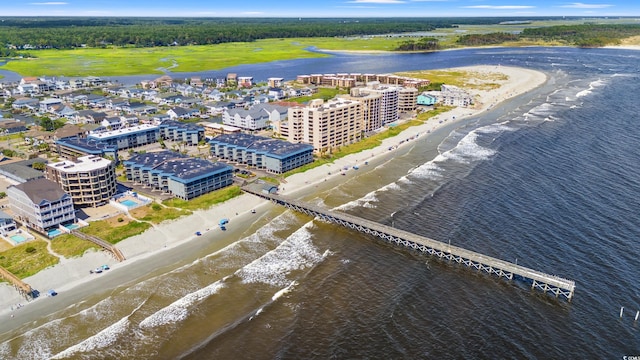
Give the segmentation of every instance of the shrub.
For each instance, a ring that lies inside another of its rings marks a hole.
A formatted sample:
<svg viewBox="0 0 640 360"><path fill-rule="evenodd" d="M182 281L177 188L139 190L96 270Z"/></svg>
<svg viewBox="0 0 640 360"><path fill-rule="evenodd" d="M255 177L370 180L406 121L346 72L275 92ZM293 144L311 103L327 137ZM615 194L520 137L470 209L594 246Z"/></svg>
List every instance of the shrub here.
<svg viewBox="0 0 640 360"><path fill-rule="evenodd" d="M119 222L123 222L124 220L124 219L120 217L116 220Z"/></svg>
<svg viewBox="0 0 640 360"><path fill-rule="evenodd" d="M25 251L27 253L32 253L36 251L36 248L35 248L31 246L30 246L26 248Z"/></svg>

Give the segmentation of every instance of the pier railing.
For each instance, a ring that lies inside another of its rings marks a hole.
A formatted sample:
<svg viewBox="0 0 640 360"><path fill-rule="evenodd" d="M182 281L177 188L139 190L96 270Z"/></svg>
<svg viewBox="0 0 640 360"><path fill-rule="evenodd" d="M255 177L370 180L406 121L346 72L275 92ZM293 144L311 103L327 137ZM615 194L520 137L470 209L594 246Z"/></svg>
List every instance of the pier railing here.
<svg viewBox="0 0 640 360"><path fill-rule="evenodd" d="M287 208L367 234L375 236L387 242L432 255L445 260L451 261L510 280L517 279L530 283L532 288L571 301L575 290L575 281L548 274L519 265L435 240L355 216L324 209L317 206L290 199L285 199L277 195L253 190L249 188L242 188L247 192L272 201Z"/></svg>
<svg viewBox="0 0 640 360"><path fill-rule="evenodd" d="M34 291L30 285L24 282L12 273L6 269L0 266L0 276L12 284L15 288L21 295L27 299L30 299L36 297Z"/></svg>
<svg viewBox="0 0 640 360"><path fill-rule="evenodd" d="M90 235L84 233L77 230L71 230L71 234L77 237L90 241L99 246L110 253L120 262L124 261L125 258L121 251L115 246L95 236Z"/></svg>

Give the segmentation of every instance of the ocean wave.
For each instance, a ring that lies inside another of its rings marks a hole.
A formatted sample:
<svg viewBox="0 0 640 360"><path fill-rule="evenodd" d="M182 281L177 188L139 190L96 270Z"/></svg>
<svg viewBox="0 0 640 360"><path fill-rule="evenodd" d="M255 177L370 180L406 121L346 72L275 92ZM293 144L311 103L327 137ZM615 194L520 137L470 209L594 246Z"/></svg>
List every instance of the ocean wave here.
<svg viewBox="0 0 640 360"><path fill-rule="evenodd" d="M188 317L190 307L213 295L218 293L225 285L223 281L218 281L206 287L192 293L188 294L169 305L157 311L140 322L139 327L142 328L151 328L171 323L174 323L182 321Z"/></svg>
<svg viewBox="0 0 640 360"><path fill-rule="evenodd" d="M376 194L379 191L385 191L385 188L389 187L392 184L389 184L380 189L371 192L360 198L341 205L335 208L335 210L339 210L344 211L359 207L373 208L377 207L373 203L378 201Z"/></svg>
<svg viewBox="0 0 640 360"><path fill-rule="evenodd" d="M478 134L476 130L470 132L462 139L460 141L456 147L441 155L443 155L447 160L452 160L463 163L470 163L471 161L486 160L488 159L496 153L496 151L491 149L480 146L477 142Z"/></svg>
<svg viewBox="0 0 640 360"><path fill-rule="evenodd" d="M115 343L122 334L126 332L130 324L130 317L134 314L145 304L148 298L138 305L132 312L115 323L96 334L86 339L80 343L72 346L57 354L50 359L63 359L79 353L89 352L105 348Z"/></svg>
<svg viewBox="0 0 640 360"><path fill-rule="evenodd" d="M236 275L240 277L243 283L262 283L278 287L286 286L292 281L286 278L292 271L305 269L318 263L323 259L323 255L319 253L317 248L311 243L311 234L309 230L314 224L309 222L292 234L275 249L265 254L261 257L236 272Z"/></svg>

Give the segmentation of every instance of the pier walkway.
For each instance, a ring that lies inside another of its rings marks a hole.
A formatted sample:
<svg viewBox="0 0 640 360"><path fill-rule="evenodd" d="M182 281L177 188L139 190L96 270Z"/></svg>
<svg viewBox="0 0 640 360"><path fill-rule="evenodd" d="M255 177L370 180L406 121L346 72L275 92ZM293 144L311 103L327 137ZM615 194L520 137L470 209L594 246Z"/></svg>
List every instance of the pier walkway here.
<svg viewBox="0 0 640 360"><path fill-rule="evenodd" d="M121 251L115 246L95 236L83 233L77 230L71 230L71 234L82 239L84 239L94 243L110 253L120 262L124 261L125 258Z"/></svg>
<svg viewBox="0 0 640 360"><path fill-rule="evenodd" d="M20 294L28 300L37 297L37 292L34 292L31 286L24 282L12 273L6 269L0 266L0 276L6 280L13 285Z"/></svg>
<svg viewBox="0 0 640 360"><path fill-rule="evenodd" d="M387 242L432 255L446 260L451 261L510 280L517 279L531 284L531 288L560 297L570 302L574 294L575 286L574 281L548 274L459 247L444 243L425 237L355 216L326 209L298 201L283 198L277 195L254 190L244 186L243 191L269 200L290 209L367 234L375 236Z"/></svg>

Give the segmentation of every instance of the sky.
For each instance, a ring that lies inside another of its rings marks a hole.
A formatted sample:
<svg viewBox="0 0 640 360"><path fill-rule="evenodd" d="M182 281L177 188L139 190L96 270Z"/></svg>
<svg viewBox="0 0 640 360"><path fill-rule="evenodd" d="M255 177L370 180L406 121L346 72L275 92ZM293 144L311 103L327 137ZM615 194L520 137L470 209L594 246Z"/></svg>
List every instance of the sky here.
<svg viewBox="0 0 640 360"><path fill-rule="evenodd" d="M207 0L75 0L53 1L27 0L0 0L0 16L114 16L118 17L135 16L162 17L441 17L494 16L503 17L566 16L640 16L640 0L599 0L576 2L557 0Z"/></svg>

